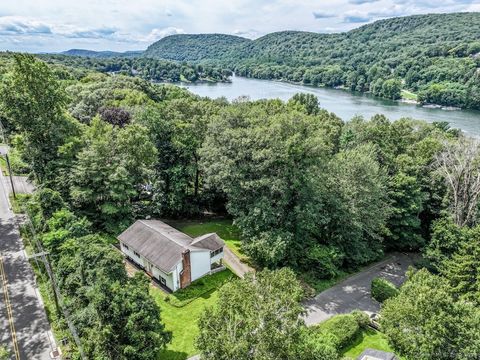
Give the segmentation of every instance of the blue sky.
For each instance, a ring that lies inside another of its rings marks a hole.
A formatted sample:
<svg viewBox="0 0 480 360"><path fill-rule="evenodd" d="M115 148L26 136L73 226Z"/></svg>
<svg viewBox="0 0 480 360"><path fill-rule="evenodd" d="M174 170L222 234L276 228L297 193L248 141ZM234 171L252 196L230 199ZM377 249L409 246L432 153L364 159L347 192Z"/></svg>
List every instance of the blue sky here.
<svg viewBox="0 0 480 360"><path fill-rule="evenodd" d="M480 4L479 0L321 0L280 0L276 1L258 0L75 0L0 0L0 50L39 52L60 51L72 48L84 48L96 50L114 50L119 51L144 49L151 43L165 36L178 33L226 33L252 38L258 37L270 32L285 30L301 30L327 33L345 31L379 19L416 14L467 11L480 11Z"/></svg>

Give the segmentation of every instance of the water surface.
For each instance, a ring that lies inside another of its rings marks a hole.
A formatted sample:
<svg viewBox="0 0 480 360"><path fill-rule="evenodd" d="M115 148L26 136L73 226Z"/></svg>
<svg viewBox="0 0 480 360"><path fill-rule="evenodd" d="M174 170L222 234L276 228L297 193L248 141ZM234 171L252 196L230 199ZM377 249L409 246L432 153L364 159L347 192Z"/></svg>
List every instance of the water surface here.
<svg viewBox="0 0 480 360"><path fill-rule="evenodd" d="M233 77L231 83L206 83L182 85L197 95L213 98L225 97L229 100L233 100L241 96L247 96L253 100L278 98L282 100L287 100L295 94L300 92L313 94L318 97L321 107L337 115L346 121L358 114L368 118L376 114L383 114L391 120L396 120L403 117L409 117L431 122L448 121L452 127L457 128L473 136L480 137L480 111L466 110L447 110L426 108L421 106L378 98L365 94L329 88L318 88L266 80L251 79L240 77Z"/></svg>

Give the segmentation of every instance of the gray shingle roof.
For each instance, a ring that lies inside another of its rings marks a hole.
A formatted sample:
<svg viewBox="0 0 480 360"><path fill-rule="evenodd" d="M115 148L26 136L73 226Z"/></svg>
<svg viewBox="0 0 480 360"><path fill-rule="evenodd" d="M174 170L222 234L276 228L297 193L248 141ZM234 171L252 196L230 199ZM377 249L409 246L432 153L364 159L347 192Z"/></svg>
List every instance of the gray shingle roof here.
<svg viewBox="0 0 480 360"><path fill-rule="evenodd" d="M397 357L392 353L378 350L370 349L366 349L358 356L357 360L397 360Z"/></svg>
<svg viewBox="0 0 480 360"><path fill-rule="evenodd" d="M216 250L225 244L216 234L210 234L194 239L163 222L158 220L138 220L117 237L123 243L143 256L158 268L167 273L171 272L182 259L182 253L187 250L194 251ZM209 248L215 244L222 244L213 249Z"/></svg>
<svg viewBox="0 0 480 360"><path fill-rule="evenodd" d="M217 250L224 246L225 244L223 240L215 233L210 233L201 236L194 239L191 245L202 248L211 250L212 251Z"/></svg>

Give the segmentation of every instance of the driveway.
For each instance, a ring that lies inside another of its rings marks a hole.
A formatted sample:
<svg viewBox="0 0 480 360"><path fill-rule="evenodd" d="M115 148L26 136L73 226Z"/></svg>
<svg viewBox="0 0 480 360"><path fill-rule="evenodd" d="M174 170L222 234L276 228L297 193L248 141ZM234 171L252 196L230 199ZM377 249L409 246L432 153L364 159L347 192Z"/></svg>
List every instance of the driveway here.
<svg viewBox="0 0 480 360"><path fill-rule="evenodd" d="M381 277L386 279L398 286L404 282L405 278L405 273L418 257L413 255L398 253L394 253L389 258L370 267L346 279L340 283L322 292L312 299L305 302L304 305L307 313L304 318L307 325L313 325L321 322L335 315L348 313L356 309L362 310L368 313L378 312L380 309L380 304L371 298L370 292L371 282L375 277Z"/></svg>
<svg viewBox="0 0 480 360"><path fill-rule="evenodd" d="M241 278L244 278L245 274L251 272L255 272L255 270L246 264L241 261L236 254L231 251L228 247L229 246L224 246L224 256L223 260L226 265L238 276Z"/></svg>

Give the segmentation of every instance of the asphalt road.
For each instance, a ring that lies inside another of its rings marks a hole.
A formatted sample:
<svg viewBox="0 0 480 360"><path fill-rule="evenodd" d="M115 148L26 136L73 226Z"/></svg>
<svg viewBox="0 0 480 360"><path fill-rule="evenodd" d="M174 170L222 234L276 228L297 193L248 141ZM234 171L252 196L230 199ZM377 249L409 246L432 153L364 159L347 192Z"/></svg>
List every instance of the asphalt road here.
<svg viewBox="0 0 480 360"><path fill-rule="evenodd" d="M322 292L312 299L305 302L304 306L307 312L304 318L307 325L313 325L322 322L335 315L348 313L356 309L362 310L368 313L374 313L380 311L380 304L371 298L370 292L371 282L375 277L381 277L386 279L398 286L402 284L405 279L405 273L410 265L414 263L416 256L396 253L386 260L376 264L357 274L346 279L340 283Z"/></svg>
<svg viewBox="0 0 480 360"><path fill-rule="evenodd" d="M7 347L10 351L12 360L51 360L50 353L55 347L53 338L40 295L36 286L34 274L30 264L26 257L22 241L19 235L14 216L9 207L7 196L9 182L0 172L0 254L5 276L0 282L0 344ZM6 291L9 301L4 297ZM19 351L17 356L15 352L16 347Z"/></svg>

